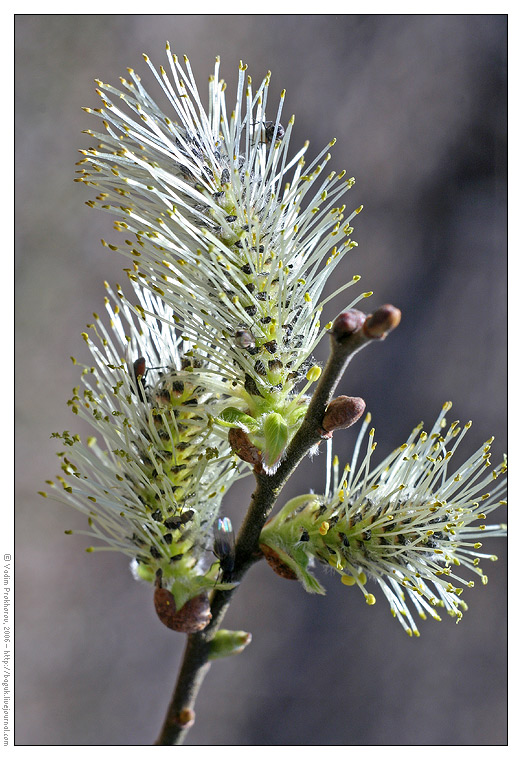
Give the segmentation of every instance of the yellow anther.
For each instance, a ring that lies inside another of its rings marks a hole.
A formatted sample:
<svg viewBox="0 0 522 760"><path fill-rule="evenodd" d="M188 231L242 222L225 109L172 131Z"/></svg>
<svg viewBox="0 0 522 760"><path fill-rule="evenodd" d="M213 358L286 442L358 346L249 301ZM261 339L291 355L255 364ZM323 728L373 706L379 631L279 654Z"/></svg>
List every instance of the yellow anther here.
<svg viewBox="0 0 522 760"><path fill-rule="evenodd" d="M317 365L313 365L308 371L306 375L307 380L314 382L318 380L322 372L322 368Z"/></svg>

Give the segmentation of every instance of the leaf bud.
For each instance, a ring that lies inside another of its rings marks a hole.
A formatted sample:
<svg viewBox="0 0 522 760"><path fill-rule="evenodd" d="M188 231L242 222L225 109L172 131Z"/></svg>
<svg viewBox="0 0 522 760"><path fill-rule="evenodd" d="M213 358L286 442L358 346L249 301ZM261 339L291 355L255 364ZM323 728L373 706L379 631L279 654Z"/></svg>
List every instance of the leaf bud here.
<svg viewBox="0 0 522 760"><path fill-rule="evenodd" d="M361 329L367 316L362 312L356 309L351 309L339 314L334 321L332 326L331 333L337 341L341 341Z"/></svg>
<svg viewBox="0 0 522 760"><path fill-rule="evenodd" d="M265 463L268 469L270 470L279 463L288 442L289 434L288 425L285 419L277 412L273 412L265 417L264 422L263 430L265 437L266 452L265 453Z"/></svg>
<svg viewBox="0 0 522 760"><path fill-rule="evenodd" d="M251 633L243 631L233 631L222 629L216 633L209 646L209 659L216 659L232 655L241 653L251 641L252 637Z"/></svg>
<svg viewBox="0 0 522 760"><path fill-rule="evenodd" d="M373 314L368 315L364 323L363 330L366 336L372 339L384 339L389 332L397 327L401 320L401 311L392 305L386 304L377 309Z"/></svg>
<svg viewBox="0 0 522 760"><path fill-rule="evenodd" d="M350 397L342 395L331 401L327 408L325 415L322 422L322 428L327 434L335 430L348 428L356 422L361 417L365 410L365 403L363 399L358 397Z"/></svg>

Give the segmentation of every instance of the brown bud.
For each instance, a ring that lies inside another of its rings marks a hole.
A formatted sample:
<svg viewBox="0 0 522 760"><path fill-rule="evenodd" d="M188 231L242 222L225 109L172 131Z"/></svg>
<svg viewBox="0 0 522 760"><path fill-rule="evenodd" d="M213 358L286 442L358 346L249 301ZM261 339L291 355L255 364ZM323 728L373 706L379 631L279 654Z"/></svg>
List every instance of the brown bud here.
<svg viewBox="0 0 522 760"><path fill-rule="evenodd" d="M280 576L287 579L297 580L297 577L295 573L283 560L277 552L270 547L264 544L260 544L260 547L264 555L266 560L272 569Z"/></svg>
<svg viewBox="0 0 522 760"><path fill-rule="evenodd" d="M340 341L361 329L366 317L364 313L356 309L350 309L338 315L334 321L332 326L331 333L338 341Z"/></svg>
<svg viewBox="0 0 522 760"><path fill-rule="evenodd" d="M230 428L228 435L228 439L231 447L235 454L242 460L254 465L262 466L262 456L260 451L253 445L245 431L239 428Z"/></svg>
<svg viewBox="0 0 522 760"><path fill-rule="evenodd" d="M166 589L156 586L154 594L154 605L159 618L167 627L172 628L171 622L176 612L175 600L171 592Z"/></svg>
<svg viewBox="0 0 522 760"><path fill-rule="evenodd" d="M377 309L375 313L368 315L364 323L363 330L366 336L372 339L384 339L389 332L397 327L401 320L401 311L392 305L386 304Z"/></svg>
<svg viewBox="0 0 522 760"><path fill-rule="evenodd" d="M348 428L356 422L365 411L365 403L363 399L358 397L350 397L342 395L332 400L328 406L322 422L322 428L325 433L330 433L335 430Z"/></svg>
<svg viewBox="0 0 522 760"><path fill-rule="evenodd" d="M171 592L164 588L158 586L155 590L154 595L154 605L159 618L166 626L172 630L187 633L193 633L204 629L208 624L212 616L210 610L210 606L208 596L204 593L189 600L177 612L174 598Z"/></svg>
<svg viewBox="0 0 522 760"><path fill-rule="evenodd" d="M190 708L182 708L177 715L174 721L179 725L185 728L190 728L194 724L195 720L195 712Z"/></svg>

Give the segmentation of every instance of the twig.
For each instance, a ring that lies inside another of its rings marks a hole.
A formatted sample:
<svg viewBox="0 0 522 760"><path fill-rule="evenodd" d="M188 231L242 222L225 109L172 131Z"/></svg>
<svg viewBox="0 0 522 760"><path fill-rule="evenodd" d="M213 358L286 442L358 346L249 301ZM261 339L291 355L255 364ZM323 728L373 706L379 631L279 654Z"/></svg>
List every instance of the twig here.
<svg viewBox="0 0 522 760"><path fill-rule="evenodd" d="M155 745L180 745L195 720L194 706L199 689L210 666L209 658L210 644L216 633L227 610L233 595L243 577L250 567L262 557L258 544L261 531L283 487L304 456L323 439L332 435L323 428L323 419L333 393L349 362L356 352L375 339L384 339L389 331L396 327L400 320L400 311L391 305L381 307L372 315L367 316L358 310L350 310L339 315L332 326L330 356L313 395L302 423L289 445L285 457L273 475L254 471L257 484L247 513L238 534L235 550L235 565L229 579L236 584L233 589L215 591L211 603L212 620L203 631L189 634L183 660L176 685L159 738Z"/></svg>

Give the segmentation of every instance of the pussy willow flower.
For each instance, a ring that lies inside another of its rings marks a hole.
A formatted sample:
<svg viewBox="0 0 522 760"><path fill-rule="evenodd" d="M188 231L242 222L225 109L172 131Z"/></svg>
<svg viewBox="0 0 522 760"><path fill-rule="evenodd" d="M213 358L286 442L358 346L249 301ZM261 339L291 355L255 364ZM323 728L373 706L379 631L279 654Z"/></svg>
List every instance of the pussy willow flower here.
<svg viewBox="0 0 522 760"><path fill-rule="evenodd" d="M249 416L240 423L264 452L267 469L273 468L306 409L305 387L298 393L295 386L307 378L309 387L320 370L313 365L312 351L331 323L321 325L320 316L326 303L360 279L357 275L326 298L322 294L326 282L346 252L358 244L351 239L351 222L362 206L345 218L341 197L355 182L343 172L324 174L334 140L305 168L304 155L308 144L291 157L289 150L294 117L282 126L283 91L275 115L266 114L270 72L256 91L246 73L247 65L240 64L236 99L228 117L224 82L219 79L219 57L209 83L208 112L202 104L187 57L183 66L167 45L168 72L161 66L158 72L144 55L160 87L169 113L165 113L142 86L139 76L129 68L129 79L121 78L121 90L97 80L102 108L85 110L102 118L106 133L86 132L101 143L84 152L78 181L96 188L98 195L87 204L120 217L114 226L127 235L124 245L109 245L131 259L128 276L157 294L171 308L195 358L206 357L204 385L215 392L229 394L231 407ZM349 308L370 292L351 301Z"/></svg>
<svg viewBox="0 0 522 760"><path fill-rule="evenodd" d="M135 287L140 309L157 316L143 320L136 317L127 304L120 289L115 293L106 282L108 294L105 301L110 320L110 328L96 315L89 333L82 333L93 357L93 366L84 366L81 381L69 403L73 412L90 423L96 434L84 441L68 432L52 434L61 440L65 448L60 454L63 473L52 496L75 507L88 517L89 530L76 532L96 539L96 544L87 551L117 550L131 558L137 577L152 581L161 576L163 586L171 588L178 608L203 589L214 587L218 576L217 562L209 573L204 570L206 551L212 548L212 529L224 492L242 475L224 435L212 425L213 416L219 413L223 402L194 381L193 370L201 360L185 355L183 341L168 327L169 310L160 299Z"/></svg>
<svg viewBox="0 0 522 760"><path fill-rule="evenodd" d="M370 419L368 414L358 438L351 463L340 475L337 457L329 474L324 495L307 494L290 500L277 516L266 524L260 539L267 558L275 569L300 579L309 591L322 594L324 590L308 570L315 559L339 572L343 585L360 587L368 604L373 605L377 599L366 587L371 579L380 586L390 604L392 613L410 635L419 633L411 612L411 607L424 619L429 615L439 621L438 609L443 608L458 621L466 607L461 595L464 588L471 588L475 582L462 576L473 572L485 584L488 580L479 564L481 559L497 560L496 556L480 552L483 537L505 535L506 525L486 526L484 522L490 512L503 504L505 462L492 469L490 462L491 439L454 472L449 469L450 460L472 422L460 428L458 420L446 427L445 415L452 406L446 402L430 434L422 431L422 424L415 428L406 442L374 469L370 470L372 454L376 446L373 428L369 433L365 454L358 460Z"/></svg>

